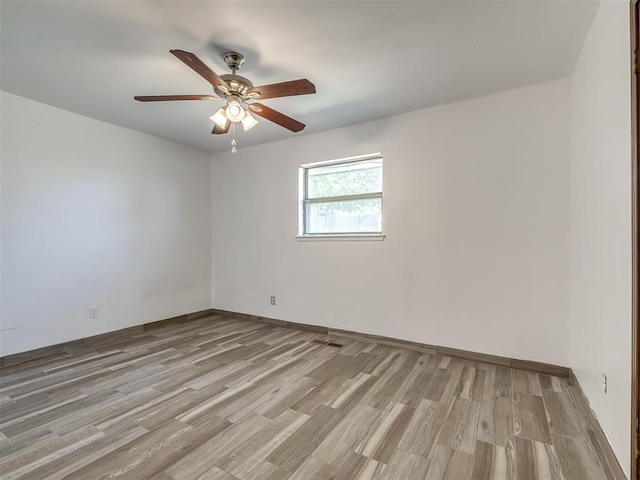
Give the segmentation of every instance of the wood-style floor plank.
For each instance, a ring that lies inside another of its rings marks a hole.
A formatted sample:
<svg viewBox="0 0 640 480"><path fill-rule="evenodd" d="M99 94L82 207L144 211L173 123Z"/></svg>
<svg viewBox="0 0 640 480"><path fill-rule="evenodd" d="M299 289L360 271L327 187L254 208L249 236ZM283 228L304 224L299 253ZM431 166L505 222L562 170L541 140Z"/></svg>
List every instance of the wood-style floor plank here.
<svg viewBox="0 0 640 480"><path fill-rule="evenodd" d="M548 423L546 410L542 398L537 396L532 395L525 393L517 392L513 395L514 427L514 431L517 436L549 444L552 443L551 435Z"/></svg>
<svg viewBox="0 0 640 480"><path fill-rule="evenodd" d="M397 344L358 337L329 335L216 316L122 335L105 335L71 347L68 351L0 369L0 479L17 479L254 480L441 480L486 479L523 480L546 479L620 479L624 478L605 438L575 386L566 379L404 348Z"/></svg>

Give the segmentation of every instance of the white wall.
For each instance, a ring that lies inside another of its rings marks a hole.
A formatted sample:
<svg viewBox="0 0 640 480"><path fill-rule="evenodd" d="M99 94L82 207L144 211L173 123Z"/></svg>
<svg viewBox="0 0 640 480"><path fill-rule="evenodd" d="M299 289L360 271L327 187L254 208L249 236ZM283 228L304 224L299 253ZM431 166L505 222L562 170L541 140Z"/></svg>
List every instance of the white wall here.
<svg viewBox="0 0 640 480"><path fill-rule="evenodd" d="M632 314L631 157L629 38L629 4L623 1L602 1L571 77L571 142L570 311L570 362L602 426L627 473L630 467L631 337ZM604 394L601 382L603 373L608 374L608 394Z"/></svg>
<svg viewBox="0 0 640 480"><path fill-rule="evenodd" d="M6 93L1 93L2 124L1 137L2 300L1 323L3 330L1 340L1 354L6 355L211 307L211 241L210 158L209 154L154 137L87 118ZM88 319L89 306L99 306L99 318Z"/></svg>
<svg viewBox="0 0 640 480"><path fill-rule="evenodd" d="M465 102L436 107L242 150L242 136L238 137L240 152L214 156L213 176L214 252L214 307L223 309L382 335L524 359L568 365L566 353L568 303L569 111L568 79L527 87ZM381 151L384 156L384 242L296 242L299 164ZM269 306L269 295L277 295L277 306Z"/></svg>

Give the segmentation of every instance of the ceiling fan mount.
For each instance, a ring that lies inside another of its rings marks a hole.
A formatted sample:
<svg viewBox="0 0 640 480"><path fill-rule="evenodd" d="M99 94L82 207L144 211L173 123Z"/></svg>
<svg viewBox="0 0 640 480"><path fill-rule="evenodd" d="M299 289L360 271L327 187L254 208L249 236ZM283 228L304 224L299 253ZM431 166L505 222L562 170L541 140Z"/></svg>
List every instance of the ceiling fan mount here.
<svg viewBox="0 0 640 480"><path fill-rule="evenodd" d="M172 95L150 96L134 96L135 100L146 102L188 100L212 100L221 99L225 100L226 105L218 110L211 118L214 123L213 134L221 134L228 133L231 123L241 123L246 131L258 122L250 115L252 113L271 121L293 132L301 131L305 125L290 117L259 103L247 103L252 100L302 95L316 93L315 85L306 79L302 79L255 87L250 80L235 73L243 66L245 60L243 55L237 52L227 52L223 58L232 73L219 76L205 64L193 53L181 50L170 50L170 52L211 84L217 97L210 95Z"/></svg>
<svg viewBox="0 0 640 480"><path fill-rule="evenodd" d="M233 74L243 66L245 59L243 55L237 52L228 52L223 56L224 60L228 67L232 70Z"/></svg>

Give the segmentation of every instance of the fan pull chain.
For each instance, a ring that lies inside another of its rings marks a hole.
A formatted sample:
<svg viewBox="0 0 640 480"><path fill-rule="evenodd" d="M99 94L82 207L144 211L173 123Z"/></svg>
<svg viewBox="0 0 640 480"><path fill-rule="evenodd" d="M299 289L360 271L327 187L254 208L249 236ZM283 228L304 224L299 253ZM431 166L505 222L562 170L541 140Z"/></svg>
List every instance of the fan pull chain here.
<svg viewBox="0 0 640 480"><path fill-rule="evenodd" d="M236 145L237 145L235 138L235 123L232 123L231 127L232 131L231 152L235 154L237 151Z"/></svg>

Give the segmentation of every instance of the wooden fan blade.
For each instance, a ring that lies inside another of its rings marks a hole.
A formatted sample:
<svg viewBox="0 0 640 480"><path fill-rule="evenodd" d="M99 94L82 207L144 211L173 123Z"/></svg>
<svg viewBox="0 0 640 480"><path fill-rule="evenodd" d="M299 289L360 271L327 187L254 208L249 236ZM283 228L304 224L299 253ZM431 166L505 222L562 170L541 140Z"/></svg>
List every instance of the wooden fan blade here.
<svg viewBox="0 0 640 480"><path fill-rule="evenodd" d="M258 103L254 103L249 105L251 112L275 123L294 132L298 132L304 129L305 125L300 122L277 111Z"/></svg>
<svg viewBox="0 0 640 480"><path fill-rule="evenodd" d="M219 126L220 125L214 123L214 128L213 126L212 134L226 134L229 130L229 129L231 122L227 122L226 128L223 128Z"/></svg>
<svg viewBox="0 0 640 480"><path fill-rule="evenodd" d="M305 78L297 80L261 86L250 88L246 93L254 98L263 99L310 94L316 93L315 85Z"/></svg>
<svg viewBox="0 0 640 480"><path fill-rule="evenodd" d="M211 95L163 95L161 96L135 96L134 99L138 101L145 102L170 101L193 100L213 100L217 98Z"/></svg>
<svg viewBox="0 0 640 480"><path fill-rule="evenodd" d="M195 54L181 50L176 49L170 50L170 52L197 73L214 86L226 92L229 92L229 86L214 72L195 55Z"/></svg>

